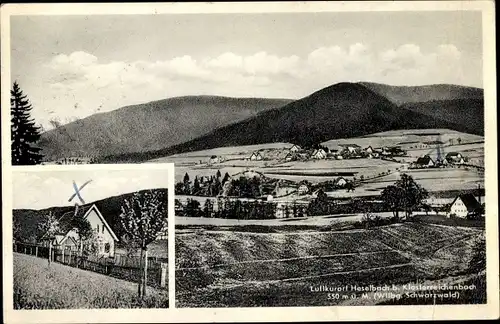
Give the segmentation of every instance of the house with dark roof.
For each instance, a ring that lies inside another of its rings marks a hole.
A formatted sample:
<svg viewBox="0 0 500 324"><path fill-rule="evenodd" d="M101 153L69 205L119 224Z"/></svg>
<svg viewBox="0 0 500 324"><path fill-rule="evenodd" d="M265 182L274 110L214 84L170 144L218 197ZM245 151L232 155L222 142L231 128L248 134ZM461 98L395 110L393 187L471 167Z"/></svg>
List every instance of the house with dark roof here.
<svg viewBox="0 0 500 324"><path fill-rule="evenodd" d="M449 217L453 216L463 218L481 213L481 205L472 194L468 193L469 194L463 194L459 195L455 198L451 204L448 216Z"/></svg>
<svg viewBox="0 0 500 324"><path fill-rule="evenodd" d="M461 164L465 163L464 157L461 153L457 152L451 152L446 155L446 160L450 163L457 164Z"/></svg>
<svg viewBox="0 0 500 324"><path fill-rule="evenodd" d="M426 155L422 157L419 157L415 163L417 167L434 167L435 165L435 163L429 155Z"/></svg>
<svg viewBox="0 0 500 324"><path fill-rule="evenodd" d="M289 152L295 153L300 151L301 150L300 146L299 146L295 144L289 149Z"/></svg>
<svg viewBox="0 0 500 324"><path fill-rule="evenodd" d="M89 222L96 235L98 250L97 254L100 256L106 256L113 257L115 250L115 243L119 241L118 237L103 216L95 204L88 206L83 206L75 207L77 211L70 211L65 213L58 219L59 225L59 231L54 236L50 238L45 234L41 237L42 244L46 245L52 242L52 245L57 248L65 248L78 249L79 236L72 224L75 217L81 216Z"/></svg>
<svg viewBox="0 0 500 324"><path fill-rule="evenodd" d="M351 154L358 153L361 151L361 147L359 145L355 144L339 144L340 147L342 147L342 153L347 153Z"/></svg>

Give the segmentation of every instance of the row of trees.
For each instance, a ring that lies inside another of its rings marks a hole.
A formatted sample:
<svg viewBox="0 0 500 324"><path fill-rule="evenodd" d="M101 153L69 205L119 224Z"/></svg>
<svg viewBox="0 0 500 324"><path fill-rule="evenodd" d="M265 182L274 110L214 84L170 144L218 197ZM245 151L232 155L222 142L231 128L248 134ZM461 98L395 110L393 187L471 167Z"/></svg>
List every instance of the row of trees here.
<svg viewBox="0 0 500 324"><path fill-rule="evenodd" d="M214 203L209 199L206 200L203 206L201 206L200 202L194 199L188 199L183 210L183 215L189 217L203 217L212 218L235 219L276 219L277 204L258 200L254 201L244 201L237 199L229 199L217 199L217 207L214 209ZM297 208L296 215L300 214Z"/></svg>
<svg viewBox="0 0 500 324"><path fill-rule="evenodd" d="M183 180L184 181L176 183L175 188L175 194L180 195L196 195L201 196L214 197L218 195L222 192L223 186L230 178L227 171L222 179L220 170L218 170L215 175L204 177L200 177L196 176L192 182L189 175L186 171Z"/></svg>
<svg viewBox="0 0 500 324"><path fill-rule="evenodd" d="M256 198L262 196L264 183L259 177L248 178L244 176L234 179L232 179L226 171L224 177L221 176L220 170L218 170L214 176L202 177L195 176L194 180L192 182L188 173L185 174L182 182L175 183L175 193L178 195L191 195L209 197L215 197L223 193L226 196L245 198Z"/></svg>

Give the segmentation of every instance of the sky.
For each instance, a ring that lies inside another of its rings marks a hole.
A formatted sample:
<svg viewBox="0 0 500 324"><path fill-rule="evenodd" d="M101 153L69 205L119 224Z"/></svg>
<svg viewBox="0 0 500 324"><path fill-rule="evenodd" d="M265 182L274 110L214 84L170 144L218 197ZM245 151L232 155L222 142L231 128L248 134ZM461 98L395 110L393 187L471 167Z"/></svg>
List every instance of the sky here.
<svg viewBox="0 0 500 324"><path fill-rule="evenodd" d="M219 95L235 97L300 98L327 86L340 82L370 81L395 85L417 85L445 83L482 87L482 41L481 12L465 11L430 12L361 12L234 14L193 14L66 16L11 16L11 75L19 84L32 103L34 120L48 131L54 122L65 123L97 113L107 112L124 106L184 95Z"/></svg>
<svg viewBox="0 0 500 324"><path fill-rule="evenodd" d="M12 192L14 209L41 209L59 206L74 206L75 202L82 204L77 197L70 202L68 200L75 191L73 187L73 180L80 188L88 179L92 181L80 190L80 194L86 204L109 197L146 189L159 189L168 188L168 177L166 169L140 170L112 170L62 171L53 169L49 171L14 171Z"/></svg>

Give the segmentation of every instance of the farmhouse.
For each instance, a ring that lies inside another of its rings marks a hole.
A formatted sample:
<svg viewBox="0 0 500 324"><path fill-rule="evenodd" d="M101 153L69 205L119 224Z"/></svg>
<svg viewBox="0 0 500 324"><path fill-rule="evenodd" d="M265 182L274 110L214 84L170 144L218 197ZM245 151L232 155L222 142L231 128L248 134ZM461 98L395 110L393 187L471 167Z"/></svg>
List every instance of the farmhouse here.
<svg viewBox="0 0 500 324"><path fill-rule="evenodd" d="M344 187L347 183L346 179L343 177L339 177L338 179L337 177L335 184L340 187Z"/></svg>
<svg viewBox="0 0 500 324"><path fill-rule="evenodd" d="M314 159L326 159L327 155L327 154L324 149L315 149L312 154L311 157Z"/></svg>
<svg viewBox="0 0 500 324"><path fill-rule="evenodd" d="M224 161L223 157L218 156L214 155L212 155L209 160L209 164L214 164L219 163Z"/></svg>
<svg viewBox="0 0 500 324"><path fill-rule="evenodd" d="M450 163L457 164L461 164L466 163L462 154L458 152L451 152L446 155L446 160Z"/></svg>
<svg viewBox="0 0 500 324"><path fill-rule="evenodd" d="M260 152L253 152L249 158L250 160L255 161L259 161L263 159L262 154L261 156Z"/></svg>
<svg viewBox="0 0 500 324"><path fill-rule="evenodd" d="M347 152L351 154L359 152L361 149L361 147L359 145L355 144L339 144L343 149L342 148L342 152Z"/></svg>
<svg viewBox="0 0 500 324"><path fill-rule="evenodd" d="M435 165L435 163L429 155L426 155L422 157L419 157L415 163L417 167L434 167Z"/></svg>
<svg viewBox="0 0 500 324"><path fill-rule="evenodd" d="M52 238L42 238L41 241L41 245L47 247L48 247L51 242L52 246L60 249L69 250L75 251L78 250L78 244L74 238L64 235L56 235Z"/></svg>
<svg viewBox="0 0 500 324"><path fill-rule="evenodd" d="M454 216L462 218L466 218L467 216L475 214L480 213L481 206L474 196L471 194L461 194L455 198L450 207L450 211L449 212L448 217Z"/></svg>
<svg viewBox="0 0 500 324"><path fill-rule="evenodd" d="M300 146L299 146L295 144L289 149L290 152L295 153L300 151L301 150Z"/></svg>
<svg viewBox="0 0 500 324"><path fill-rule="evenodd" d="M365 152L370 154L374 152L373 148L370 146L369 146L363 150L365 151Z"/></svg>
<svg viewBox="0 0 500 324"><path fill-rule="evenodd" d="M298 194L300 195L304 195L308 193L309 192L309 188L307 184L301 184L298 188Z"/></svg>
<svg viewBox="0 0 500 324"><path fill-rule="evenodd" d="M72 220L77 215L83 215L83 219L88 220L97 237L98 249L97 255L104 256L114 257L115 244L118 240L118 238L106 221L94 203L91 207L78 207L76 213L71 211L62 215L59 219L60 232L55 235L54 239L57 246L68 246L79 241L79 236L75 229L72 226ZM45 234L42 238L43 243L51 242L46 239L46 235Z"/></svg>

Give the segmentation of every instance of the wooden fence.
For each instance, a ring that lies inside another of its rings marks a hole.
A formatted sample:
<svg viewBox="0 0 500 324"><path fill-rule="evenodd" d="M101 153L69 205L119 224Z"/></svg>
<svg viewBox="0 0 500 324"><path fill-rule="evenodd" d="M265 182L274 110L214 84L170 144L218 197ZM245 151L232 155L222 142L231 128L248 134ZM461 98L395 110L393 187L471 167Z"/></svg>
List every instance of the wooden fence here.
<svg viewBox="0 0 500 324"><path fill-rule="evenodd" d="M117 254L113 258L101 257L82 257L75 251L53 248L51 253L53 261L59 263L78 268L95 272L125 280L137 282L141 276L140 263L140 257ZM167 260L154 257L148 257L148 285L160 288L165 288L168 280ZM49 258L49 247L17 242L13 246L13 251L47 259Z"/></svg>

